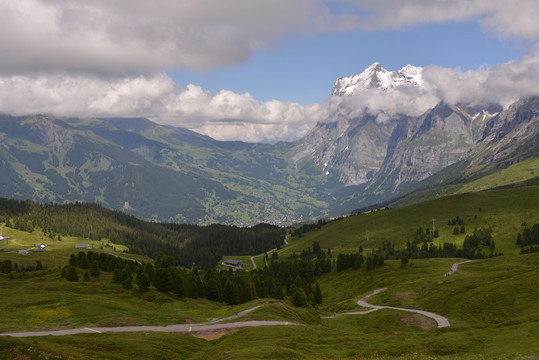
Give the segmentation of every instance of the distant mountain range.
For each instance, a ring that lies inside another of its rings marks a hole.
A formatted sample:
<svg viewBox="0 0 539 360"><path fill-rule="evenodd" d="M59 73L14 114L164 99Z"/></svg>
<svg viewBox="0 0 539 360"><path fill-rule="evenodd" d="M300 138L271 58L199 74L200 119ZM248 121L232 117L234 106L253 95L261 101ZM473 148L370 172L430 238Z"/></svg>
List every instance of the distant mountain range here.
<svg viewBox="0 0 539 360"><path fill-rule="evenodd" d="M377 121L375 115L347 116L344 112L331 122L317 124L303 139L291 143L251 144L239 142L221 142L188 130L158 125L146 119L103 118L99 119L65 118L43 115L17 117L0 115L0 196L44 202L82 201L99 203L150 220L207 224L216 222L243 225L265 222L281 225L328 216L333 216L395 198L397 204L459 191L466 184L531 160L531 171L523 174L523 181L536 178L539 134L539 96L520 100L505 110L495 105L473 106L440 104L418 117L401 116L384 122ZM389 72L376 63L359 75L338 79L332 92L334 96L345 96L374 87L422 86L421 69L409 65L397 72ZM494 180L492 186L500 185Z"/></svg>

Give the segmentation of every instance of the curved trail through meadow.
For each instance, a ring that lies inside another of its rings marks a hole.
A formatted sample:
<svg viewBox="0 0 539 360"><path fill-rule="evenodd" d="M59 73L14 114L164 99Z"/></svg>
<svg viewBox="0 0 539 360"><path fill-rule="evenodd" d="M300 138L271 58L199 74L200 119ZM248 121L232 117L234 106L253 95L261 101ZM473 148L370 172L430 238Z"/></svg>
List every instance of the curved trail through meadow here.
<svg viewBox="0 0 539 360"><path fill-rule="evenodd" d="M216 319L201 323L181 324L162 326L132 326L110 327L87 327L59 330L50 330L26 332L16 332L0 333L0 336L25 337L42 336L50 335L55 336L69 335L85 333L106 333L129 332L155 332L178 333L184 333L201 332L250 327L284 325L301 325L296 323L283 321L240 321L221 324L215 324L215 323L234 319L238 317L249 313L263 306L259 305L228 317Z"/></svg>
<svg viewBox="0 0 539 360"><path fill-rule="evenodd" d="M372 308L369 310L363 311L342 313L336 314L332 316L326 316L321 318L326 319L334 318L347 315L361 315L373 312L378 310L385 309L390 309L409 312L417 313L425 316L435 320L438 328L446 327L450 326L449 320L441 315L431 312L420 310L403 308L390 306L374 305L367 303L367 300L373 296L387 289L388 288L382 288L374 291L370 294L366 295L357 301L358 305L363 307Z"/></svg>
<svg viewBox="0 0 539 360"><path fill-rule="evenodd" d="M361 315L376 311L382 309L390 309L409 312L412 312L420 314L435 320L438 328L449 327L450 323L448 319L438 314L431 312L420 310L411 309L388 306L374 305L367 303L367 300L373 296L387 289L388 288L382 288L374 291L358 300L357 303L360 306L370 308L369 310L354 312L341 313L330 316L320 317L323 319L327 319L334 318L346 315ZM467 260L459 263L454 263L451 268L444 276L449 276L453 274L458 271L458 265L466 263L471 262L471 260Z"/></svg>

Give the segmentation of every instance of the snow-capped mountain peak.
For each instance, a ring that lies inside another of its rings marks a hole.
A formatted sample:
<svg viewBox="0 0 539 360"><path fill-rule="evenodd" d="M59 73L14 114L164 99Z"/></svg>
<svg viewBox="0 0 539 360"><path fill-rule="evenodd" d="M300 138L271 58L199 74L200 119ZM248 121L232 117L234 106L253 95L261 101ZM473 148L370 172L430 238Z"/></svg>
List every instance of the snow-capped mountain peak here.
<svg viewBox="0 0 539 360"><path fill-rule="evenodd" d="M349 77L343 77L336 80L334 87L332 91L332 95L342 96L343 95L353 95L358 89L380 88L384 89L402 86L423 86L422 68L413 66L409 64L404 67L400 70L391 72L382 67L380 63L376 62L359 74Z"/></svg>

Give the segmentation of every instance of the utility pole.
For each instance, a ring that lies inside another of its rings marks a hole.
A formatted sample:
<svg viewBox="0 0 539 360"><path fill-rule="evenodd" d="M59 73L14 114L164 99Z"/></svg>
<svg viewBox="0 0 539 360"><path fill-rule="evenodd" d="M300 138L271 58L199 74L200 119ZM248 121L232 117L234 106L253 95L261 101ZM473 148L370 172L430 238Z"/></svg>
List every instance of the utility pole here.
<svg viewBox="0 0 539 360"><path fill-rule="evenodd" d="M366 235L366 239L368 239L365 241L369 241L368 231L369 232L368 230L365 231Z"/></svg>
<svg viewBox="0 0 539 360"><path fill-rule="evenodd" d="M434 218L432 219L433 227L433 233L434 235L435 227L435 223L436 219Z"/></svg>

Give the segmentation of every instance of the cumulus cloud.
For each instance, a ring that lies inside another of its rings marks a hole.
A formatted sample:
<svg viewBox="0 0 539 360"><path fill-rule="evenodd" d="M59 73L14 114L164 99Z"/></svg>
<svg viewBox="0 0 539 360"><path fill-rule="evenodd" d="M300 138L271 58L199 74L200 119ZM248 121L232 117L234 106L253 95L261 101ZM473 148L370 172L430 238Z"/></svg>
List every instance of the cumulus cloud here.
<svg viewBox="0 0 539 360"><path fill-rule="evenodd" d="M476 70L464 71L457 69L450 69L434 66L429 66L424 69L425 83L429 92L440 99L450 103L469 103L474 105L478 104L497 103L505 107L520 98L532 95L539 95L539 52L539 46L536 46L529 54L517 60L489 68L484 68Z"/></svg>
<svg viewBox="0 0 539 360"><path fill-rule="evenodd" d="M505 106L520 97L539 93L539 45L521 59L493 67L467 71L428 66L424 70L425 88L370 89L351 97L330 97L325 103L305 105L278 100L259 102L248 93L238 94L224 89L214 94L194 85L181 86L162 71L177 67L202 70L239 64L249 58L254 51L271 46L279 37L289 33L311 33L348 30L355 27L373 29L392 29L421 24L453 21L478 20L486 32L502 38L521 38L539 41L539 3L535 0L514 0L510 2L498 0L273 0L154 0L95 0L91 2L54 0L0 0L0 111L12 114L48 113L70 116L144 116L160 123L185 127L222 140L265 141L293 140L302 136L318 122L333 121L340 115L357 116L368 112L384 123L397 115L417 116L438 102L482 104L496 102Z"/></svg>
<svg viewBox="0 0 539 360"><path fill-rule="evenodd" d="M82 1L46 0L0 0L0 49L3 49L0 65L0 74L26 74L45 71L59 71L64 72L121 76L180 67L202 70L239 64L249 58L252 52L272 45L276 39L286 33L315 32L347 28L356 23L354 15L334 15L320 0L218 0L157 0L149 2L144 0L104 0Z"/></svg>
<svg viewBox="0 0 539 360"><path fill-rule="evenodd" d="M428 66L423 69L424 88L409 86L404 86L386 89L372 88L356 89L353 95L344 97L334 96L325 104L325 121L331 122L344 116L356 117L368 114L375 116L378 122L386 122L398 116L418 116L442 101L451 104L486 105L495 103L507 107L512 103L521 98L539 94L539 44L530 53L518 60L495 66L466 71L435 66Z"/></svg>
<svg viewBox="0 0 539 360"><path fill-rule="evenodd" d="M181 86L164 73L136 77L107 79L95 76L42 74L38 76L0 76L0 111L13 114L49 113L66 116L140 116L147 117L159 123L184 127L210 136L219 140L240 140L248 142L294 140L306 134L316 123L333 121L342 116L360 116L366 113L376 116L379 122L385 122L399 115L418 116L442 101L452 104L465 103L474 105L497 103L506 106L524 96L539 95L539 45L529 54L518 60L493 67L467 71L431 66L426 67L423 72L425 88L411 87L399 87L387 89L365 89L351 96L332 96L322 104L301 104L276 100L261 102L253 98L249 93L239 94L226 90L213 93L194 85Z"/></svg>
<svg viewBox="0 0 539 360"><path fill-rule="evenodd" d="M50 113L62 116L122 116L126 117L137 116L147 117L159 123L185 127L220 140L240 140L252 142L267 141L293 140L304 134L318 122L327 116L327 109L320 104L302 105L297 103L274 100L266 102L259 102L248 93L240 94L225 90L212 93L194 85L179 86L167 74L161 73L156 75L119 79L105 79L97 77L54 75L0 77L0 111L11 114L20 115L38 113Z"/></svg>
<svg viewBox="0 0 539 360"><path fill-rule="evenodd" d="M361 10L364 14L358 26L366 28L375 28L392 29L429 23L438 23L452 21L478 20L486 32L494 34L501 38L524 38L534 40L539 40L539 3L535 0L514 0L510 1L500 0L410 0L405 1L397 0L343 0Z"/></svg>
<svg viewBox="0 0 539 360"><path fill-rule="evenodd" d="M0 75L20 75L44 72L82 73L103 76L126 76L181 67L200 70L237 65L247 60L254 51L272 46L279 37L292 33L315 33L348 30L354 28L391 29L422 24L477 19L487 32L503 38L539 39L539 3L535 0L406 0L272 0L157 0L150 2L143 0L104 0L82 1L47 0L0 0L0 48L2 52Z"/></svg>
<svg viewBox="0 0 539 360"><path fill-rule="evenodd" d="M367 113L376 117L378 122L386 122L396 116L404 115L407 116L419 116L429 109L433 107L441 100L431 92L419 87L394 87L396 88L382 89L373 88L359 91L352 96L343 98L343 107L350 109L349 116L360 116Z"/></svg>

